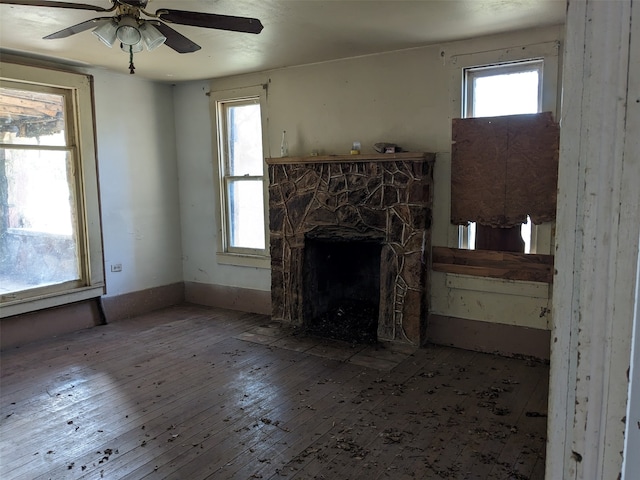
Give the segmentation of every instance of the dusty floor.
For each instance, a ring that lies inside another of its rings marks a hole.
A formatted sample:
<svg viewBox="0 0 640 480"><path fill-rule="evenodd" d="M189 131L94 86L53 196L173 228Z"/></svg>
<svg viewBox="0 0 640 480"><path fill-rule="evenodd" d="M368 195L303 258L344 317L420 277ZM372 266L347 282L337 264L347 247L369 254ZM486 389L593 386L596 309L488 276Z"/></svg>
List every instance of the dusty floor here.
<svg viewBox="0 0 640 480"><path fill-rule="evenodd" d="M0 477L4 479L69 478L286 479L543 479L544 471L548 366L540 363L436 346L416 349L399 346L360 346L299 336L269 321L268 317L186 305L125 321L2 352L0 408Z"/></svg>

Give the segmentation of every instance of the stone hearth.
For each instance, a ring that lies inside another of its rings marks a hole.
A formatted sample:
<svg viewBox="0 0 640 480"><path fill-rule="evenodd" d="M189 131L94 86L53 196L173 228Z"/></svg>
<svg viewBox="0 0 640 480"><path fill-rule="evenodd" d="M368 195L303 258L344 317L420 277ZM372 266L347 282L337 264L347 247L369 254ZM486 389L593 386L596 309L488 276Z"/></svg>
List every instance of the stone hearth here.
<svg viewBox="0 0 640 480"><path fill-rule="evenodd" d="M431 244L431 213L434 153L398 153L392 154L267 159L269 170L270 247L272 274L272 319L303 327L306 321L305 295L313 295L317 292L306 292L304 279L305 243L310 239L377 242L381 245L377 339L422 345L426 340L428 266Z"/></svg>

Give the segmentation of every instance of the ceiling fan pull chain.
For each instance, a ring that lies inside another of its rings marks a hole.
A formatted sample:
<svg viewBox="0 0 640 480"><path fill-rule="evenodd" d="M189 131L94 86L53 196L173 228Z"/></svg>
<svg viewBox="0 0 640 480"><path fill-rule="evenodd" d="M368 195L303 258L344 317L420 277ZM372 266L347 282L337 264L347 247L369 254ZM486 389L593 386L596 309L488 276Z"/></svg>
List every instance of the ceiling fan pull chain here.
<svg viewBox="0 0 640 480"><path fill-rule="evenodd" d="M129 45L129 66L130 74L135 74L135 67L133 61L133 45Z"/></svg>

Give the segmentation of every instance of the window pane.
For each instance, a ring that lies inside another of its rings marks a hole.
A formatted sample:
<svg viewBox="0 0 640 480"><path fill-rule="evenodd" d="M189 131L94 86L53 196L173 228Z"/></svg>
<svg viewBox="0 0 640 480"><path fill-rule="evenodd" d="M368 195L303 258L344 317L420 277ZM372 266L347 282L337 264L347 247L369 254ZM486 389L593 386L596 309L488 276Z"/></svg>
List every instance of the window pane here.
<svg viewBox="0 0 640 480"><path fill-rule="evenodd" d="M6 88L0 88L0 142L7 144L66 146L65 128L64 95L53 94Z"/></svg>
<svg viewBox="0 0 640 480"><path fill-rule="evenodd" d="M476 117L499 116L517 114L537 113L539 102L538 96L539 88L539 70L533 70L524 72L476 77L473 81L473 113L468 116Z"/></svg>
<svg viewBox="0 0 640 480"><path fill-rule="evenodd" d="M242 176L246 175L259 176L263 174L263 161L260 104L247 104L243 105L227 105L228 159L228 176Z"/></svg>
<svg viewBox="0 0 640 480"><path fill-rule="evenodd" d="M79 279L78 243L74 217L75 203L71 165L71 153L63 151L0 149L0 221L0 288L2 294Z"/></svg>
<svg viewBox="0 0 640 480"><path fill-rule="evenodd" d="M263 194L263 180L249 180L237 179L229 181L228 187L230 247L260 249L265 249L265 234Z"/></svg>

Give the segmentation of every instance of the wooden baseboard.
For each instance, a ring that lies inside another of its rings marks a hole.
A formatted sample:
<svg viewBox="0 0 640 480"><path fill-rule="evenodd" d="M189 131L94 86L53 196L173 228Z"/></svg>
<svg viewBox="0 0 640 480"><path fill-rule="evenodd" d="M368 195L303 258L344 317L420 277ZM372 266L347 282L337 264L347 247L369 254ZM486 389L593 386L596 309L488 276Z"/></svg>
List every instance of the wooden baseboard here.
<svg viewBox="0 0 640 480"><path fill-rule="evenodd" d="M228 286L186 282L163 286L116 296L102 297L102 304L107 322L117 321L183 302L269 315L271 311L271 292ZM436 315L430 315L427 328L427 338L430 343L510 356L521 355L547 360L550 356L550 331L544 330ZM35 341L99 325L103 321L100 310L99 298L3 319L0 323L0 348L4 349L18 346Z"/></svg>
<svg viewBox="0 0 640 480"><path fill-rule="evenodd" d="M253 313L257 313L271 315L271 292L238 287L192 282L185 282L185 301L196 304L241 311Z"/></svg>
<svg viewBox="0 0 640 480"><path fill-rule="evenodd" d="M184 284L180 282L178 283L156 287L120 295L102 297L102 302L107 323L134 317L155 310L179 304L184 302Z"/></svg>
<svg viewBox="0 0 640 480"><path fill-rule="evenodd" d="M100 325L103 321L100 310L98 298L36 311L4 318L0 322L0 346L2 350L76 331Z"/></svg>
<svg viewBox="0 0 640 480"><path fill-rule="evenodd" d="M184 302L184 283L179 283L113 296L107 296L69 304L5 318L0 321L0 348L4 349L21 345L96 326L101 324L129 318L155 310Z"/></svg>
<svg viewBox="0 0 640 480"><path fill-rule="evenodd" d="M429 343L451 346L459 348L508 356L523 356L532 357L543 360L549 360L551 331L526 327L502 324L437 315L430 315L427 327L427 339Z"/></svg>

